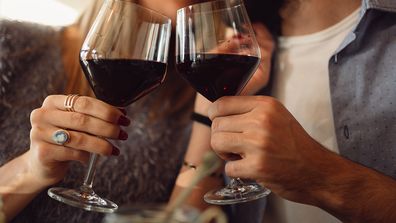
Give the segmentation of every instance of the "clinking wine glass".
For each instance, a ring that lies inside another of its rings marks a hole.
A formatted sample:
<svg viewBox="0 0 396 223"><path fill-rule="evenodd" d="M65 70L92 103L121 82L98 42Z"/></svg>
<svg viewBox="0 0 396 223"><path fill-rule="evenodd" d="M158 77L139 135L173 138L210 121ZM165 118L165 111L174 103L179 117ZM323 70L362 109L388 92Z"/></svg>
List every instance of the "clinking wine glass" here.
<svg viewBox="0 0 396 223"><path fill-rule="evenodd" d="M97 98L116 107L125 107L152 91L162 83L165 77L167 65L167 59L171 29L171 23L170 19L154 11L125 0L107 0L103 5L84 42L80 52L80 62L85 75ZM78 189L58 188L52 188L48 190L49 196L63 203L91 211L112 213L119 207L115 203L97 195L92 188L95 172L95 166L99 158L97 154L91 154L88 169L82 186Z"/></svg>
<svg viewBox="0 0 396 223"><path fill-rule="evenodd" d="M258 67L260 60L260 50L244 5L242 0L218 0L209 2L194 4L177 10L176 40L176 64L177 70L193 87L199 93L212 102L223 96L231 96L239 94L247 83ZM240 178L231 179L230 183L224 188L208 192L204 197L205 201L212 204L224 205L249 201L257 199L268 195L271 191L253 182L243 182Z"/></svg>

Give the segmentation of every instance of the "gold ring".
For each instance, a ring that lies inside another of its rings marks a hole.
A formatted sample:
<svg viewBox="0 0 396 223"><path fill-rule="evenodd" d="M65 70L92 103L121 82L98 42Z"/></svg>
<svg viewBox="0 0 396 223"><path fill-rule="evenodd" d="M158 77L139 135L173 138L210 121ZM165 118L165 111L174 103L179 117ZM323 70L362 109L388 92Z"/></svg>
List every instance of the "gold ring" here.
<svg viewBox="0 0 396 223"><path fill-rule="evenodd" d="M79 96L80 95L74 94L68 94L66 98L64 104L64 108L65 106L66 111L72 112L76 111L74 109L74 105L76 101Z"/></svg>

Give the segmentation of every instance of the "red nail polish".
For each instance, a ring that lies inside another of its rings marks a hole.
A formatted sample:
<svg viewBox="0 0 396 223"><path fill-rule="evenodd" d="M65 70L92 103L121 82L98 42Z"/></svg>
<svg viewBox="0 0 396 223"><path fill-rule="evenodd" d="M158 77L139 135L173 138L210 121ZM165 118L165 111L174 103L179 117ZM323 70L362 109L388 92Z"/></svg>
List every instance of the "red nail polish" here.
<svg viewBox="0 0 396 223"><path fill-rule="evenodd" d="M241 39L244 37L240 34L237 34L232 37L235 39Z"/></svg>
<svg viewBox="0 0 396 223"><path fill-rule="evenodd" d="M121 130L120 130L119 134L118 139L122 140L126 140L128 137L128 135L125 131Z"/></svg>
<svg viewBox="0 0 396 223"><path fill-rule="evenodd" d="M118 156L120 154L120 150L116 147L113 146L111 155L116 156Z"/></svg>
<svg viewBox="0 0 396 223"><path fill-rule="evenodd" d="M118 124L124 126L129 126L131 122L130 119L125 116L123 116L123 115L119 117Z"/></svg>

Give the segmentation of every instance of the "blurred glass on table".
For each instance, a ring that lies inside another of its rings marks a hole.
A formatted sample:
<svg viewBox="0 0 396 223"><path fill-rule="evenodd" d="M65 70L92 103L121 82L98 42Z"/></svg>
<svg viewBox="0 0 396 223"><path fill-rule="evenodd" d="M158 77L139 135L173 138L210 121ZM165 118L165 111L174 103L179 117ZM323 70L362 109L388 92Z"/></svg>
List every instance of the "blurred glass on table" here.
<svg viewBox="0 0 396 223"><path fill-rule="evenodd" d="M195 223L201 213L196 209L188 206L184 206L176 210L172 217L166 220L166 214L165 209L166 205L154 204L145 204L141 205L136 205L123 207L119 208L116 212L106 215L104 219L103 223L161 223L165 222L172 223Z"/></svg>

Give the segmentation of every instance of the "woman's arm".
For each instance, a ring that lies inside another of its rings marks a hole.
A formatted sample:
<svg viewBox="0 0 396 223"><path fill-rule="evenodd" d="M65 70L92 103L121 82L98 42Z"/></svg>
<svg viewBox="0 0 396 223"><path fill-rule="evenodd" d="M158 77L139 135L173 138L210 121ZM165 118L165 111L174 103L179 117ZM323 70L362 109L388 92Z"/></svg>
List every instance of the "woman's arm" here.
<svg viewBox="0 0 396 223"><path fill-rule="evenodd" d="M36 195L47 187L58 182L63 179L68 169L70 161L78 161L82 163L87 163L91 152L104 156L119 155L120 151L105 139L124 140L129 136L120 127L130 125L129 119L124 115L122 111L116 108L96 99L82 96L75 98L74 102L73 111L67 111L64 105L65 101L68 97L63 95L53 95L47 97L43 103L42 107L34 110L31 114L30 149L25 153L0 167L0 194L4 201L4 211L8 222L21 211ZM61 129L68 132L70 138L63 143L58 143L53 140L53 134L59 130Z"/></svg>
<svg viewBox="0 0 396 223"><path fill-rule="evenodd" d="M198 122L193 122L192 130L188 147L184 160L186 162L193 165L198 166L202 163L203 156L206 152L211 150L210 143L210 127ZM208 207L208 204L203 201L203 197L206 192L212 189L216 188L220 188L223 184L223 180L220 176L220 174L214 174L217 176L209 176L205 178L197 185L195 187L190 197L188 199L186 203L202 210ZM179 194L179 192L183 189L189 186L190 182L195 176L195 169L185 166L183 166L180 171L172 194L171 201ZM198 94L196 98L195 105L195 112L202 115L207 116L207 109L211 103L202 96ZM223 170L223 165L217 172L221 173Z"/></svg>
<svg viewBox="0 0 396 223"><path fill-rule="evenodd" d="M27 158L29 151L12 160L1 167L0 168L0 194L3 201L3 212L6 217L6 221L10 220L14 217L39 193L51 184L51 182L39 181L37 177L30 171L29 163L29 159Z"/></svg>

